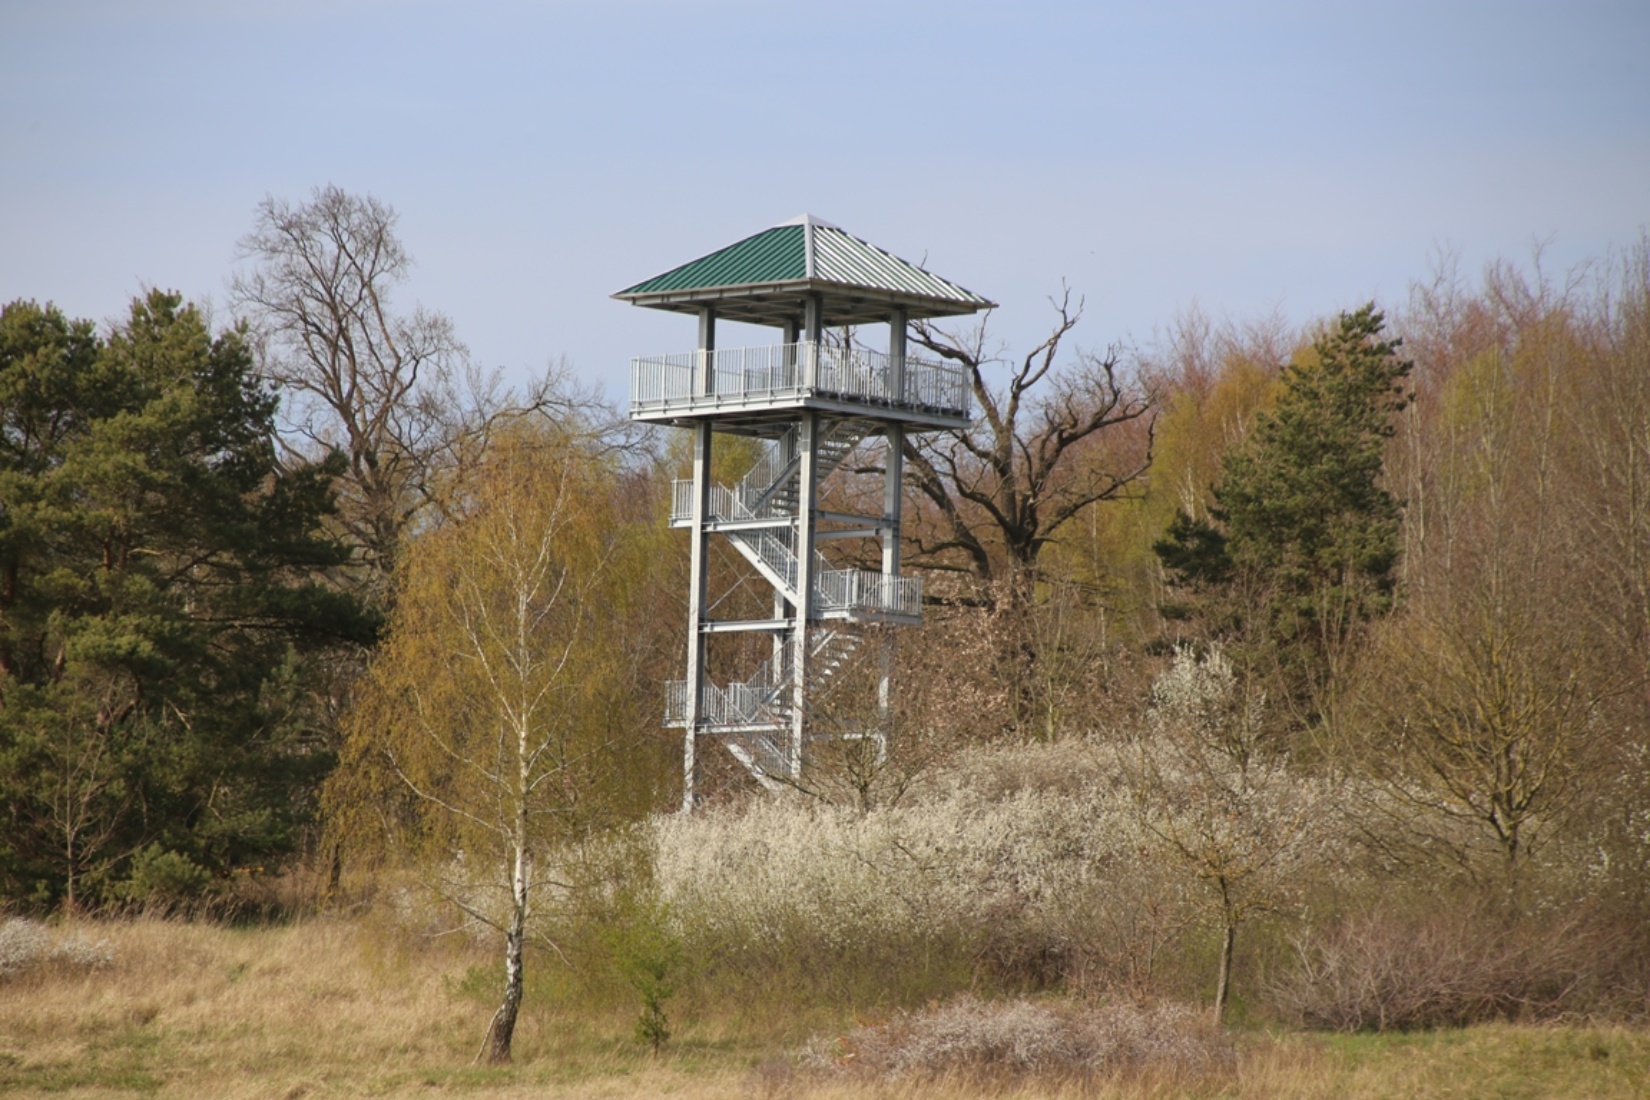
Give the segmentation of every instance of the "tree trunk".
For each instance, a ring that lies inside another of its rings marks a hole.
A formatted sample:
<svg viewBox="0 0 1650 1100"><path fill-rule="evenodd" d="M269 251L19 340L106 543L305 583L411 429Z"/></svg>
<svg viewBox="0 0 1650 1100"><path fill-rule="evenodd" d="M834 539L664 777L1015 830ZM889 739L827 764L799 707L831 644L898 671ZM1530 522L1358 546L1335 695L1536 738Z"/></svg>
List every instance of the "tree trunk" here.
<svg viewBox="0 0 1650 1100"><path fill-rule="evenodd" d="M511 1063L511 1046L523 991L523 949L528 902L530 869L527 853L527 801L524 793L529 787L529 758L524 731L518 731L518 786L516 794L511 889L512 903L509 923L506 933L505 983L504 1000L493 1019L488 1041L488 1061L492 1064Z"/></svg>
<svg viewBox="0 0 1650 1100"><path fill-rule="evenodd" d="M511 1048L523 990L522 948L523 944L523 922L518 908L506 937L506 978L503 1002L495 1014L488 1034L487 1059L490 1064L509 1064L512 1060Z"/></svg>
<svg viewBox="0 0 1650 1100"><path fill-rule="evenodd" d="M1235 939L1236 923L1229 919L1225 926L1221 949L1213 1014L1217 1023L1222 1022L1229 993L1233 951Z"/></svg>

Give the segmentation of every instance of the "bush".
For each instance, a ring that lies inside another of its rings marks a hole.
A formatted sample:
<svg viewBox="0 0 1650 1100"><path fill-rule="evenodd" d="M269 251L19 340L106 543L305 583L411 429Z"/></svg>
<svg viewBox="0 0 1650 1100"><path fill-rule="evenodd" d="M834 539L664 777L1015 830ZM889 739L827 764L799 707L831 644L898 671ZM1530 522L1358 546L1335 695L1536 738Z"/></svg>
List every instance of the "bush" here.
<svg viewBox="0 0 1650 1100"><path fill-rule="evenodd" d="M113 963L113 949L107 940L91 941L76 931L55 938L47 926L39 922L21 918L10 918L0 922L0 981L7 980L42 965L58 965L79 969L98 969Z"/></svg>
<svg viewBox="0 0 1650 1100"><path fill-rule="evenodd" d="M1295 964L1269 991L1281 1012L1306 1026L1351 1032L1424 1029L1508 1019L1543 1019L1600 1006L1620 980L1630 943L1606 925L1591 922L1584 909L1556 917L1513 919L1486 905L1456 904L1419 916L1380 910L1359 912L1322 931L1305 930L1295 940Z"/></svg>
<svg viewBox="0 0 1650 1100"><path fill-rule="evenodd" d="M0 923L0 981L30 969L44 959L50 951L51 937L47 928L38 922L20 918L12 918Z"/></svg>
<svg viewBox="0 0 1650 1100"><path fill-rule="evenodd" d="M1019 1000L991 1003L965 995L939 1007L900 1015L888 1023L857 1029L833 1045L816 1043L804 1056L804 1063L815 1070L891 1079L953 1076L996 1077L1036 1076L1085 1077L1154 1068L1207 1073L1233 1062L1233 1051L1227 1036L1194 1011L1178 1005L1139 1006L1128 1002L1093 1008Z"/></svg>
<svg viewBox="0 0 1650 1100"><path fill-rule="evenodd" d="M129 877L117 886L117 893L123 900L141 907L164 912L171 911L202 897L212 882L211 873L183 854L151 844L135 856Z"/></svg>
<svg viewBox="0 0 1650 1100"><path fill-rule="evenodd" d="M1109 774L1098 746L1068 744L980 754L897 804L863 813L790 798L659 819L653 825L656 885L691 953L726 975L738 968L769 980L778 971L793 973L813 992L855 1004L858 989L908 1005L982 981L995 988L1037 990L1081 977L1084 987L1145 980L1154 959L1184 926L1185 892L1160 874L1128 795Z"/></svg>

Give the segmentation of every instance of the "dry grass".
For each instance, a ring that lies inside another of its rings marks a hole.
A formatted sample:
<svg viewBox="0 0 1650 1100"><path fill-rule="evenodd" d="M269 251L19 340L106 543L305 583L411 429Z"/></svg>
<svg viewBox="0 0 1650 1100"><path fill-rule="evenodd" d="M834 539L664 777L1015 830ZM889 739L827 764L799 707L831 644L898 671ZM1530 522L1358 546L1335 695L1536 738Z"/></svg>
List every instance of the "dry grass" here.
<svg viewBox="0 0 1650 1100"><path fill-rule="evenodd" d="M917 1097L1276 1097L1638 1097L1650 1079L1650 1035L1625 1029L1488 1027L1404 1037L1246 1037L1235 1060L1205 1071L1146 1065L1116 1075L1079 1080L962 1076L888 1082L821 1077L796 1068L789 1037L752 1037L746 1023L708 1018L678 1021L678 1040L656 1061L629 1038L631 1011L572 1012L531 1005L518 1032L518 1064L501 1070L469 1065L492 1005L484 958L460 947L418 947L355 922L321 921L250 930L149 920L52 930L55 937L107 942L114 961L101 967L50 959L0 982L0 1095L22 1097L350 1097L480 1093L490 1098L671 1096L687 1100L732 1096L763 1100L913 1100Z"/></svg>

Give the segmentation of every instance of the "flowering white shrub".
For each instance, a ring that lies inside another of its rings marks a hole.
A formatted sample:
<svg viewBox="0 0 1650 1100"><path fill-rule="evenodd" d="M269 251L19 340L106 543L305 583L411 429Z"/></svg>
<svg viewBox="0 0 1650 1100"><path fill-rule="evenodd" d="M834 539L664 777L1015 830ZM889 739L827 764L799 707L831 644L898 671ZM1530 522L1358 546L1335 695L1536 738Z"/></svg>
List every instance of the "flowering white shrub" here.
<svg viewBox="0 0 1650 1100"><path fill-rule="evenodd" d="M661 818L656 823L656 881L662 896L683 921L715 934L774 944L804 928L831 945L848 945L869 936L918 938L1007 916L1051 916L1070 906L1120 863L1134 863L1145 838L1122 791L1091 783L1069 792L1025 789L984 794L954 782L941 784L894 807L863 813L797 800L766 800L743 809Z"/></svg>
<svg viewBox="0 0 1650 1100"><path fill-rule="evenodd" d="M1211 885L1245 914L1280 907L1315 868L1332 861L1333 783L1294 774L1278 759L1231 753L1229 746L1251 744L1259 700L1235 699L1230 669L1218 657L1200 662L1185 652L1160 686L1147 733L1127 743L1068 742L969 752L928 776L897 803L859 811L787 796L651 822L654 886L683 939L777 952L805 944L846 952L872 944L895 948L943 941L966 946L969 958L1034 978L1054 972L1067 979L1150 988L1155 964L1208 909Z"/></svg>
<svg viewBox="0 0 1650 1100"><path fill-rule="evenodd" d="M1223 754L1242 764L1253 755L1261 734L1265 700L1264 693L1240 689L1235 673L1220 646L1214 645L1201 659L1190 646L1176 646L1172 665L1153 682L1151 706L1146 717L1152 733L1190 741Z"/></svg>
<svg viewBox="0 0 1650 1100"><path fill-rule="evenodd" d="M51 945L50 931L40 922L18 918L9 918L0 923L0 979L7 978L27 970L41 961L48 955Z"/></svg>
<svg viewBox="0 0 1650 1100"><path fill-rule="evenodd" d="M92 941L77 931L56 938L47 926L39 922L22 918L9 918L0 922L0 981L18 975L38 965L56 963L83 969L95 969L112 965L114 958L113 948L107 940Z"/></svg>

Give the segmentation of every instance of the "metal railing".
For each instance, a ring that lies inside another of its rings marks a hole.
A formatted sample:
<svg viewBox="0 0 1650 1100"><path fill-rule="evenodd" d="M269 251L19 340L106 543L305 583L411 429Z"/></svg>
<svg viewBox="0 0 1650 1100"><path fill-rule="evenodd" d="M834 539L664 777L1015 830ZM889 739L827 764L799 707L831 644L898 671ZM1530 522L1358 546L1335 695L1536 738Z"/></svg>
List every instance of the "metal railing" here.
<svg viewBox="0 0 1650 1100"><path fill-rule="evenodd" d="M681 408L735 406L786 397L828 396L873 404L906 407L967 417L971 406L971 391L966 371L943 362L905 355L902 372L887 354L876 350L811 343L800 343L748 348L720 349L635 358L632 362L631 409L634 414ZM895 380L902 373L903 385Z"/></svg>
<svg viewBox="0 0 1650 1100"><path fill-rule="evenodd" d="M921 612L921 577L893 576L871 571L833 568L827 559L816 551L814 559L814 586L816 608L822 612L854 611L918 616ZM785 529L783 534L769 529L726 531L727 537L753 561L759 560L777 577L782 579L789 595L796 590L796 555L792 542L794 529ZM730 519L755 518L740 502L738 493L725 486L711 486L710 517ZM674 485L674 516L691 518L693 482L679 479Z"/></svg>
<svg viewBox="0 0 1650 1100"><path fill-rule="evenodd" d="M784 640L776 657L762 662L749 679L720 686L706 683L700 698L699 717L701 724L720 727L783 726L791 720L795 643L793 639ZM860 645L860 635L831 630L817 634L810 650L808 691L811 695L821 689ZM665 725L686 726L690 686L687 680L666 681Z"/></svg>
<svg viewBox="0 0 1650 1100"><path fill-rule="evenodd" d="M921 590L919 577L892 576L863 570L824 570L817 575L816 591L823 611L857 611L915 616L920 614Z"/></svg>
<svg viewBox="0 0 1650 1100"><path fill-rule="evenodd" d="M787 639L777 657L763 662L748 680L730 683L724 687L706 684L700 696L699 717L701 724L718 726L784 725L789 716L793 643ZM666 725L685 725L691 689L688 680L666 681Z"/></svg>

